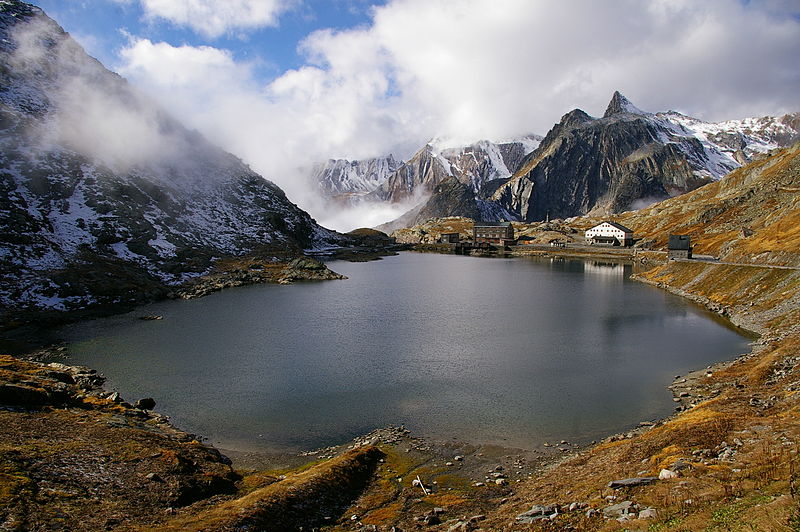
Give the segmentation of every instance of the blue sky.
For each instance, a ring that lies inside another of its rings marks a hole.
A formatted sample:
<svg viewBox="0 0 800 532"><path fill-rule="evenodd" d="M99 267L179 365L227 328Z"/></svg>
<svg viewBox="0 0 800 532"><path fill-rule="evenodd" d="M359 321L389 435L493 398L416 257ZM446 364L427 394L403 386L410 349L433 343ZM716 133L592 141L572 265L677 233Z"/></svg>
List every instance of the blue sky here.
<svg viewBox="0 0 800 532"><path fill-rule="evenodd" d="M32 0L82 44L89 54L111 68L119 63L118 52L128 44L129 35L146 37L153 41L192 46L210 45L231 51L236 60L254 62L258 65L258 75L266 81L290 69L298 68L305 63L305 58L298 50L298 44L308 35L319 29L343 30L369 24L372 7L382 5L384 1L354 0L330 0L296 3L283 12L276 26L267 26L248 31L233 30L217 37L208 37L186 26L161 18L146 18L142 4L135 1L93 0Z"/></svg>

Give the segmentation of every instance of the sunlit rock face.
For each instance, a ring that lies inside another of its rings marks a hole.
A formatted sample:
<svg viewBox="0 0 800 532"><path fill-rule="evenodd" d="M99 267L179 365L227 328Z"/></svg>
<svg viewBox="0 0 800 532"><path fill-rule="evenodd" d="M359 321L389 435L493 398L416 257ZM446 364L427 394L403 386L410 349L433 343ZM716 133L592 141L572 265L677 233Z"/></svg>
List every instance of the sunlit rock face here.
<svg viewBox="0 0 800 532"><path fill-rule="evenodd" d="M261 177L234 156L208 143L199 133L191 131L84 52L76 42L38 8L18 1L0 2L0 233L0 266L4 274L0 280L0 303L5 309L40 308L67 310L94 305L139 301L163 292L166 287L206 271L215 257L237 255L268 246L299 249L319 245L337 236L318 226L310 216L290 202L277 186Z"/></svg>

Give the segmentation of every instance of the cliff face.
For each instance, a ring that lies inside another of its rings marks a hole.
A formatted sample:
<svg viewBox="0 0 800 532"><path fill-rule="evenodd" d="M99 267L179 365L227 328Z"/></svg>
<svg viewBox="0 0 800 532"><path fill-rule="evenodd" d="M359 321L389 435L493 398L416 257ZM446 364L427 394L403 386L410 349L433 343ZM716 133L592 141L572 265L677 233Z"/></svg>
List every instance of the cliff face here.
<svg viewBox="0 0 800 532"><path fill-rule="evenodd" d="M39 309L69 310L104 304L133 303L147 299L208 270L215 258L243 254L263 247L298 251L337 237L288 200L283 191L248 168L245 164L186 128L83 51L77 43L39 9L19 1L0 3L0 250L0 305L4 310Z"/></svg>

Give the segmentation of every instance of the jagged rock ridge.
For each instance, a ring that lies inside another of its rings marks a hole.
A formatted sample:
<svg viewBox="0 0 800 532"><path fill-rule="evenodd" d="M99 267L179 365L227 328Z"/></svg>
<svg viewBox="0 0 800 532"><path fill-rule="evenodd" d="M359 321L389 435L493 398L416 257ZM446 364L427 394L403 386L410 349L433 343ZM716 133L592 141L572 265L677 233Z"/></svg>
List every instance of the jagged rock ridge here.
<svg viewBox="0 0 800 532"><path fill-rule="evenodd" d="M508 211L518 220L532 221L586 214L603 215L627 210L647 203L684 193L723 176L756 155L786 144L798 137L797 115L787 115L778 119L769 117L710 124L673 112L652 114L640 110L619 92L615 92L603 118L595 119L579 109L567 113L523 164L520 170L493 193L490 199Z"/></svg>
<svg viewBox="0 0 800 532"><path fill-rule="evenodd" d="M400 164L391 154L387 156L361 160L332 159L314 166L310 178L312 185L316 184L323 196L333 198L353 196L360 196L373 191L383 184Z"/></svg>
<svg viewBox="0 0 800 532"><path fill-rule="evenodd" d="M235 157L208 143L198 134L187 129L83 51L77 43L38 8L15 0L0 3L0 256L0 305L7 310L26 308L76 309L92 305L138 301L208 269L215 257L242 254L264 246L299 249L321 245L325 239L337 239L335 234L318 226L310 216L290 202L277 186L261 177Z"/></svg>

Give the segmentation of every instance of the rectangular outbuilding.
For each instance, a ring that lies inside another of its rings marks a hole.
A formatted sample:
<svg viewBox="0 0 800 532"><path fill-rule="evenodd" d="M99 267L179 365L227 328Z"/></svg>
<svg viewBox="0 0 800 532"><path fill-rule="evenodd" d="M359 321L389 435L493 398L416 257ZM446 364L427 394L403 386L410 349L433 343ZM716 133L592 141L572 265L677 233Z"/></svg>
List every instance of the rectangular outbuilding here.
<svg viewBox="0 0 800 532"><path fill-rule="evenodd" d="M677 259L692 259L692 252L691 239L689 235L682 235L670 234L668 242L668 259L672 260Z"/></svg>

